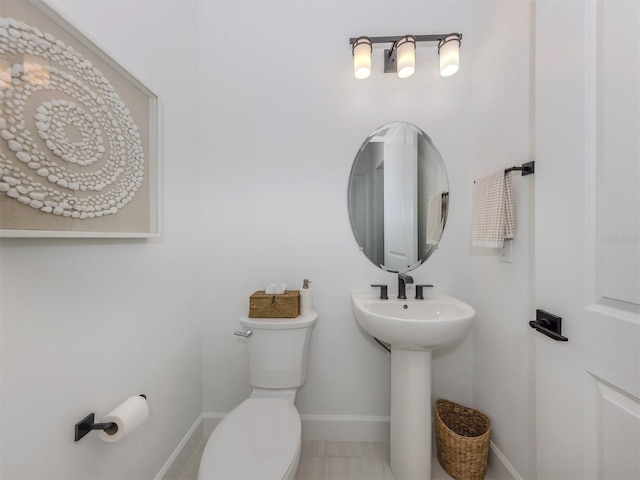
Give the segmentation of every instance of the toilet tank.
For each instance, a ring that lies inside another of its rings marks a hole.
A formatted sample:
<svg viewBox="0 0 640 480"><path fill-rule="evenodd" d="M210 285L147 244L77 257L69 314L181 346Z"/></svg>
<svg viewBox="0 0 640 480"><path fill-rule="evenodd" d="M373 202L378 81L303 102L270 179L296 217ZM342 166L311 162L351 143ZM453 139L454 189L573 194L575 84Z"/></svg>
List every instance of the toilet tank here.
<svg viewBox="0 0 640 480"><path fill-rule="evenodd" d="M317 321L317 312L312 313L294 318L249 318L245 316L240 317L240 323L244 330L251 330L252 334L246 339L248 348L250 383L252 387L268 389L286 389L299 387L306 381L309 348L312 329Z"/></svg>

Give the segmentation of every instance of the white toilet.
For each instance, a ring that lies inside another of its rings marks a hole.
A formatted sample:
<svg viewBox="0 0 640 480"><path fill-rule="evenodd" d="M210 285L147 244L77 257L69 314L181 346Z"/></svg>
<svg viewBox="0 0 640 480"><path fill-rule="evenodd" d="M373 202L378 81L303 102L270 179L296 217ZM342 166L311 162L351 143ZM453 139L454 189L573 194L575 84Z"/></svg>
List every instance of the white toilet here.
<svg viewBox="0 0 640 480"><path fill-rule="evenodd" d="M312 329L317 321L317 312L294 318L239 318L248 343L251 395L223 418L209 438L203 453L198 476L198 480L229 480L233 479L254 480L286 480L295 478L301 451L301 424L298 412L294 405L297 389L306 380L309 346Z"/></svg>

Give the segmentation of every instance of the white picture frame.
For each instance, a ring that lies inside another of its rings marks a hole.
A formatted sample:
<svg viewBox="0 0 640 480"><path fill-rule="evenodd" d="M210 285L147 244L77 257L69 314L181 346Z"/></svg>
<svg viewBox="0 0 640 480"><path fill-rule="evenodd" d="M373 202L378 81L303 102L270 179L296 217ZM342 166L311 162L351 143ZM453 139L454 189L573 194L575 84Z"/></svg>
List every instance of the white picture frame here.
<svg viewBox="0 0 640 480"><path fill-rule="evenodd" d="M159 100L154 93L44 0L3 0L0 19L0 237L140 238L161 236L161 182Z"/></svg>

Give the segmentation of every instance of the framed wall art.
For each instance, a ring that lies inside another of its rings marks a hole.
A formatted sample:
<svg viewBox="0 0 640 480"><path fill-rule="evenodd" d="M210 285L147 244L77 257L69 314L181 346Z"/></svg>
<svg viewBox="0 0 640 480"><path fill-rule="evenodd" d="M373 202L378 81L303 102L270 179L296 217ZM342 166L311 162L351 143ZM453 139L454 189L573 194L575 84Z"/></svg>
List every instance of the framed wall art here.
<svg viewBox="0 0 640 480"><path fill-rule="evenodd" d="M154 237L160 234L160 175L157 96L43 0L3 0L0 9L0 237Z"/></svg>

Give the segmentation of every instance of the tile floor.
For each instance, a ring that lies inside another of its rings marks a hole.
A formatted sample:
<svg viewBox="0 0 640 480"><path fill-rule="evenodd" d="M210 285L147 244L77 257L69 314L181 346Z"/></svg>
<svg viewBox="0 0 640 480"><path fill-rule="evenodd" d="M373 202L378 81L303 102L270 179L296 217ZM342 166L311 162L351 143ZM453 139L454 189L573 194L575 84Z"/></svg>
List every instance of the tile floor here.
<svg viewBox="0 0 640 480"><path fill-rule="evenodd" d="M320 441L303 441L300 461L295 480L395 480L389 464L389 451L388 444L378 443L356 442ZM196 480L198 468L203 450L206 442L203 440L188 462L178 480ZM432 459L432 480L448 480L452 479L442 469L434 455Z"/></svg>

